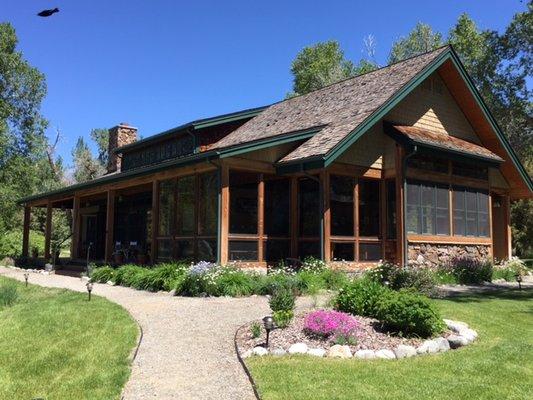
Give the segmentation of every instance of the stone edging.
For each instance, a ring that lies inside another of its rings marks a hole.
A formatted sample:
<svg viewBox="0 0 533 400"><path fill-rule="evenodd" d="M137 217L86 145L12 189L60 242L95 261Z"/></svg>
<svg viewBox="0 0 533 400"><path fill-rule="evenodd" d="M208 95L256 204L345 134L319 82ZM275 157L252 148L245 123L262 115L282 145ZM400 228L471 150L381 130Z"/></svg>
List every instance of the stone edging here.
<svg viewBox="0 0 533 400"><path fill-rule="evenodd" d="M259 356L270 355L279 356L297 354L304 354L316 357L349 358L354 358L367 360L372 359L394 360L427 354L432 354L444 352L471 344L478 336L477 332L463 322L444 319L446 326L453 333L447 337L439 337L424 341L421 345L417 347L406 345L399 345L393 350L388 349L372 350L359 350L352 354L349 346L343 345L334 345L327 350L319 348L308 348L307 344L303 343L295 343L291 345L287 351L280 349L275 349L271 351L261 346L257 346L240 354L236 343L236 350L240 360L253 356ZM252 378L251 381L255 391L255 386ZM246 372L249 373L245 367Z"/></svg>

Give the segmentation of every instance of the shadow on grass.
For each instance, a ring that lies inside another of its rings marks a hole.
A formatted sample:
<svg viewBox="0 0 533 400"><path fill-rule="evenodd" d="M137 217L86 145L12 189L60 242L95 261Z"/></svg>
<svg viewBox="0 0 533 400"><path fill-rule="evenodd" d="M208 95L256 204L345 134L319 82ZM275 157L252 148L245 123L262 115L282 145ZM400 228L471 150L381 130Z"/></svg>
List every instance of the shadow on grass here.
<svg viewBox="0 0 533 400"><path fill-rule="evenodd" d="M469 293L451 293L441 298L445 300L461 303L476 302L481 302L491 300L519 300L521 301L533 299L533 288L523 288L522 290L516 289L481 289L481 288Z"/></svg>

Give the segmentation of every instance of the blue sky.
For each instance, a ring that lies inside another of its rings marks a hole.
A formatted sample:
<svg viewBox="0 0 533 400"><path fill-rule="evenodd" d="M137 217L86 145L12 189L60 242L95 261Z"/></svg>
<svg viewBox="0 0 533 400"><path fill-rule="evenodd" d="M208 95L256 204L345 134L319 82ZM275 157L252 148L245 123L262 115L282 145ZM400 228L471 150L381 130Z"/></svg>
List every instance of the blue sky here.
<svg viewBox="0 0 533 400"><path fill-rule="evenodd" d="M63 136L58 152L70 164L72 150L78 136L89 137L90 129L99 127L108 128L120 122L127 122L139 128L139 134L145 137L195 119L268 104L282 99L291 88L290 63L303 46L331 39L339 40L348 58L357 61L363 54L363 39L371 33L377 41L377 61L383 65L386 61L391 44L399 37L408 33L418 21L427 22L436 30L446 33L462 12L466 12L483 28L503 30L515 13L525 9L525 4L519 0L375 1L234 1L106 0L4 0L0 11L0 22L8 21L15 26L19 39L19 48L30 62L47 76L48 93L41 110L50 123L49 135L59 128ZM34 15L42 9L59 7L61 12L49 18L40 18Z"/></svg>

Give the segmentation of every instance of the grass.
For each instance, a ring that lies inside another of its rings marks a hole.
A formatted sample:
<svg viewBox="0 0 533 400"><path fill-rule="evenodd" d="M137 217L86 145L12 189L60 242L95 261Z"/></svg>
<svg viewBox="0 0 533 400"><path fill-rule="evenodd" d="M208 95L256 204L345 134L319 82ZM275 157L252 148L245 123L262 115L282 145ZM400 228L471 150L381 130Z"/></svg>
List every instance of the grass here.
<svg viewBox="0 0 533 400"><path fill-rule="evenodd" d="M267 357L247 359L247 363L257 384L262 400L329 399L419 399L424 400L437 399L533 399L533 297L533 291L524 291L503 291L478 295L471 295L436 301L445 317L467 322L480 333L479 339L470 346L442 354L395 361L371 361L324 359L320 360L303 356L295 356L279 358Z"/></svg>
<svg viewBox="0 0 533 400"><path fill-rule="evenodd" d="M84 399L99 400L118 399L130 372L129 356L136 343L138 329L132 318L123 308L95 295L89 303L86 294L64 290L44 288L30 285L26 288L23 284L0 276L0 285L15 285L19 296L11 306L0 306L0 399Z"/></svg>

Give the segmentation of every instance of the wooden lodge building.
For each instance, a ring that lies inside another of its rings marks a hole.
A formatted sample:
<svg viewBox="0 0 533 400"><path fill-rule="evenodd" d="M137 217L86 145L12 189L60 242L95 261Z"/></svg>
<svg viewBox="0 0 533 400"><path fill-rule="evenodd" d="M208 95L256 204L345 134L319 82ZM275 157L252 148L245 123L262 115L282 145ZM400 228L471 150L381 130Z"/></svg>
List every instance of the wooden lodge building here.
<svg viewBox="0 0 533 400"><path fill-rule="evenodd" d="M384 259L400 263L434 265L461 254L502 259L511 256L510 201L533 196L532 182L465 71L452 47L446 47L268 106L195 121L138 141L136 129L124 123L109 130L109 172L101 178L20 200L25 207L23 254L28 258L30 213L35 206L47 208L45 255L50 258L51 215L54 208L72 209L71 258L113 262L153 262L172 259L207 260L261 268L285 259L301 259L312 254L335 266L363 267Z"/></svg>

